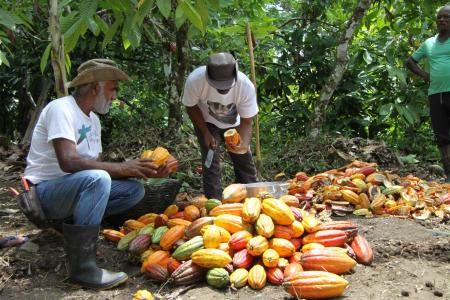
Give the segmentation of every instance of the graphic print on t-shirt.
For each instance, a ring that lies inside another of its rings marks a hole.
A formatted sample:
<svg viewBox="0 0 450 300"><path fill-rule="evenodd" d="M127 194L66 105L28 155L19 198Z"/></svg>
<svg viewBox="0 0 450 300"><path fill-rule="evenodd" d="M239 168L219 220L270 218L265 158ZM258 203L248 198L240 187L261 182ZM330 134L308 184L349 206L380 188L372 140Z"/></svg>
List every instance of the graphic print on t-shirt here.
<svg viewBox="0 0 450 300"><path fill-rule="evenodd" d="M222 105L222 104L217 102L207 101L208 109L210 116L223 123L228 124L234 124L236 123L237 115L237 108L234 102L226 105Z"/></svg>
<svg viewBox="0 0 450 300"><path fill-rule="evenodd" d="M89 141L88 141L87 137L87 133L91 131L91 128L92 126L87 127L83 124L81 129L78 130L78 132L80 135L79 140L78 138L77 145L78 145L84 140L86 140L88 144L88 149L90 149Z"/></svg>

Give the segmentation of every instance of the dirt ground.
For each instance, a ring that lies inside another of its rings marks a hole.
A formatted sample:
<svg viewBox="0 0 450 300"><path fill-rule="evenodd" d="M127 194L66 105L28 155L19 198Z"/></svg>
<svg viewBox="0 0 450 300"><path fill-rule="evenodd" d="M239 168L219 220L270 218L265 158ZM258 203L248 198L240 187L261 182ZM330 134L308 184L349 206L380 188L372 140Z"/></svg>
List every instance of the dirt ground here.
<svg viewBox="0 0 450 300"><path fill-rule="evenodd" d="M0 184L0 236L27 234L31 242L19 247L0 249L0 299L132 299L132 295L139 289L147 289L166 299L293 299L282 288L268 285L261 291L255 291L247 287L236 292L228 290L216 290L201 283L189 289L168 286L161 289L139 273L139 268L128 263L126 254L115 249L115 244L101 239L98 248L98 262L100 266L115 270L126 271L130 278L127 283L116 289L105 291L94 291L82 289L70 283L67 279L67 269L65 263L65 256L62 237L48 231L41 231L28 222L15 204L15 199L6 191L8 186L18 186L18 182L2 180ZM440 223L435 219L420 222L392 217L373 218L349 217L361 227L360 231L369 241L374 249L375 259L371 267L359 265L350 273L343 276L351 283L341 299L440 299L450 299L450 224Z"/></svg>

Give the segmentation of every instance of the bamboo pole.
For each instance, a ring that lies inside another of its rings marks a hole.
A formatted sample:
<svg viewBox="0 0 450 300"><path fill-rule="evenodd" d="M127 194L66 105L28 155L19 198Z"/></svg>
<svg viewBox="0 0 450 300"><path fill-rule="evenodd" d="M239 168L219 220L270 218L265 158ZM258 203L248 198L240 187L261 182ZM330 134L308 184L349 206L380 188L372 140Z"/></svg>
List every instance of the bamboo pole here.
<svg viewBox="0 0 450 300"><path fill-rule="evenodd" d="M257 89L255 71L254 55L253 48L253 44L251 34L251 30L250 25L251 24L247 23L246 28L246 34L249 51L250 62L251 70L251 80L254 84L256 97L257 97ZM256 164L257 174L258 180L261 180L262 162L260 144L260 137L259 120L258 113L255 118L255 128L256 150Z"/></svg>

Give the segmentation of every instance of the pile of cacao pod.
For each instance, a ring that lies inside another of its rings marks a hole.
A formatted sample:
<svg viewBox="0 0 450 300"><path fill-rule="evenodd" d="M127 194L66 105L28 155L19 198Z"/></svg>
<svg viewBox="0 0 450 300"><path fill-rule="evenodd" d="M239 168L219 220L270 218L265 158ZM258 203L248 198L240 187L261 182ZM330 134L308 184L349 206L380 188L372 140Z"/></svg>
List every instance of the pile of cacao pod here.
<svg viewBox="0 0 450 300"><path fill-rule="evenodd" d="M141 265L141 272L156 282L177 285L188 285L205 279L208 284L216 288L230 287L236 289L249 285L252 289L261 290L268 282L274 285L281 285L292 295L302 298L313 299L340 296L349 283L340 275L350 271L358 263L369 265L373 259L373 252L367 240L358 233L358 226L350 221L331 221L323 224L312 211L299 208L300 202L295 195L284 195L277 199L266 193L262 193L255 197L247 197L247 190L243 184L233 184L224 189L222 201L198 197L182 210L176 205L171 205L161 214L147 213L135 220L127 220L120 231L109 229L102 231L105 238L117 242L117 248L128 252L133 261L138 261Z"/></svg>
<svg viewBox="0 0 450 300"><path fill-rule="evenodd" d="M293 179L289 181L289 194L295 195L300 202L301 207L313 208L317 211L329 210L334 214L340 216L351 213L363 216L383 215L387 214L407 218L411 217L420 220L425 220L432 216L440 218L450 218L450 184L426 181L412 175L401 177L386 171L377 170L376 164L356 161L340 169L333 169L310 177L303 172L298 172Z"/></svg>

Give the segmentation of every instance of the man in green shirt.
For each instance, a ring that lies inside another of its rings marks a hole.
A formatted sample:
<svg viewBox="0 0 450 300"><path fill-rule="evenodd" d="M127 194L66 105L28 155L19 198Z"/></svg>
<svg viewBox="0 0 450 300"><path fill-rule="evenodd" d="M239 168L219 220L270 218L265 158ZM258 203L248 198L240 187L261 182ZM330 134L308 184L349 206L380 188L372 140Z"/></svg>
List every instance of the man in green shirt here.
<svg viewBox="0 0 450 300"><path fill-rule="evenodd" d="M405 66L415 74L419 76L429 83L428 95L430 106L430 113L433 129L441 155L444 168L447 178L446 182L450 182L450 37L450 5L446 5L437 12L437 24L438 34L426 40L412 55L406 62ZM429 72L427 72L418 65L418 61L425 57L429 60Z"/></svg>

